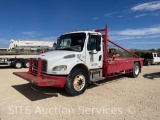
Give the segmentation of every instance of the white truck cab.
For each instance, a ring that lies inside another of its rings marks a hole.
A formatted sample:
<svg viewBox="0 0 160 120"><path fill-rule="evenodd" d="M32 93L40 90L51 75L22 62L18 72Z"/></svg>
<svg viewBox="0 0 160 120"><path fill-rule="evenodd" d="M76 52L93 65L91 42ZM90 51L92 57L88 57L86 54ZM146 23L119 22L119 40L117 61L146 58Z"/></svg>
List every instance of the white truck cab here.
<svg viewBox="0 0 160 120"><path fill-rule="evenodd" d="M77 65L85 66L88 69L93 69L102 68L103 49L102 44L102 39L101 34L96 32L90 31L79 31L77 32L73 32L66 34L62 35L58 38L57 43L56 50L55 50L45 53L39 55L35 58L40 58L45 61L47 61L47 68L44 72L48 74L59 75L68 75L73 68ZM97 47L97 43L98 45L100 47Z"/></svg>
<svg viewBox="0 0 160 120"><path fill-rule="evenodd" d="M157 53L152 53L153 57L153 58L152 64L155 64L160 63L160 55Z"/></svg>

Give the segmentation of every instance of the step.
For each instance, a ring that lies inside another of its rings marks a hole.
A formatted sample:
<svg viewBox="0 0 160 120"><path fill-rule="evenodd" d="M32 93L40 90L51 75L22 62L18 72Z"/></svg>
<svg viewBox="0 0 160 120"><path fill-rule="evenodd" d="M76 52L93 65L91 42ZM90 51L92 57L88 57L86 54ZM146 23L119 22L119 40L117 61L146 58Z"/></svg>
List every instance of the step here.
<svg viewBox="0 0 160 120"><path fill-rule="evenodd" d="M96 78L90 80L93 82L94 82L106 79L105 77L100 77Z"/></svg>

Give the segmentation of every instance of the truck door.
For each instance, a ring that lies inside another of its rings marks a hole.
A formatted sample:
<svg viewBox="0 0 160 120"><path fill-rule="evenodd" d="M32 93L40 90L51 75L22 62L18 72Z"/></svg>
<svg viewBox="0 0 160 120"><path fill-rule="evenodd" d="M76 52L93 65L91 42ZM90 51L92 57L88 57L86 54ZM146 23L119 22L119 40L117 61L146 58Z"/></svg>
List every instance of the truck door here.
<svg viewBox="0 0 160 120"><path fill-rule="evenodd" d="M157 59L160 64L160 54L157 54Z"/></svg>
<svg viewBox="0 0 160 120"><path fill-rule="evenodd" d="M101 39L102 41L102 37L100 35L94 34L89 34L89 36L88 41L86 47L87 45L86 54L86 63L89 69L93 69L102 68L102 60L103 56L102 56L103 54L102 53L103 49ZM99 51L97 48L97 44L99 44Z"/></svg>

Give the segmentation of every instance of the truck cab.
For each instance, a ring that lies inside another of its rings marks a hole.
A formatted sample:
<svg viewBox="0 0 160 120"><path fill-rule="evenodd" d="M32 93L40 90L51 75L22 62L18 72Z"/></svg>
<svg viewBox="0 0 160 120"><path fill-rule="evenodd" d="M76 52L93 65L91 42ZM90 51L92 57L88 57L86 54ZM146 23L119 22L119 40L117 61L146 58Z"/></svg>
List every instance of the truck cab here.
<svg viewBox="0 0 160 120"><path fill-rule="evenodd" d="M47 61L47 67L46 71L43 71L47 74L58 75L68 75L73 68L79 65L89 70L92 69L97 69L102 68L103 51L102 42L102 37L100 33L94 32L84 31L80 31L78 32L74 32L65 34L60 36L57 40L57 45L55 50L45 53L41 54L36 57L37 59L40 58L45 61Z"/></svg>
<svg viewBox="0 0 160 120"><path fill-rule="evenodd" d="M160 55L157 53L152 53L153 57L153 59L152 64L156 64L160 63Z"/></svg>

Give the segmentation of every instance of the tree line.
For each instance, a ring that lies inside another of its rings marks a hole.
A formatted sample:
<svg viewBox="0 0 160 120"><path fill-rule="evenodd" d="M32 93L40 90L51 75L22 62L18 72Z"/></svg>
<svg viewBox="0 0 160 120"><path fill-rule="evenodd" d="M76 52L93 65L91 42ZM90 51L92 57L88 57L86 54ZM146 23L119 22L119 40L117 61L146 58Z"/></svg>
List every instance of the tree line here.
<svg viewBox="0 0 160 120"><path fill-rule="evenodd" d="M152 52L159 53L160 55L160 48L156 49L152 48L152 49L145 50L139 49L130 49L130 51L138 55L139 56L140 56L145 53L154 53Z"/></svg>

